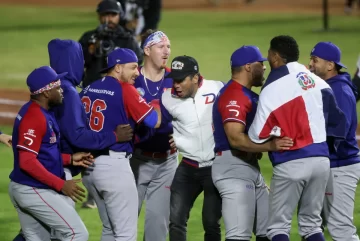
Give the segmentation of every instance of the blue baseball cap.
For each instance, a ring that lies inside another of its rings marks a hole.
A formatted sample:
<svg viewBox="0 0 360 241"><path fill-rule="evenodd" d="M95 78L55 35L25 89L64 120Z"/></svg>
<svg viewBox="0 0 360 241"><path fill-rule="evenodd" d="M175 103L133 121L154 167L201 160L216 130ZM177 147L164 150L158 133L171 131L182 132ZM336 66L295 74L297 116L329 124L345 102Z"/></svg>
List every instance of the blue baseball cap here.
<svg viewBox="0 0 360 241"><path fill-rule="evenodd" d="M101 73L105 73L113 67L118 64L134 63L138 63L138 59L134 51L130 49L124 48L119 48L112 51L112 52L108 54L107 61L107 68L104 69L99 72Z"/></svg>
<svg viewBox="0 0 360 241"><path fill-rule="evenodd" d="M341 52L340 48L331 42L318 42L312 50L310 54L311 56L315 56L325 60L334 62L336 64L344 68L348 68L345 65L340 62L341 56Z"/></svg>
<svg viewBox="0 0 360 241"><path fill-rule="evenodd" d="M267 61L267 58L264 58L261 53L258 47L256 46L245 46L245 45L240 48L234 51L231 57L231 61L230 63L231 67L237 67L256 62L260 62Z"/></svg>
<svg viewBox="0 0 360 241"><path fill-rule="evenodd" d="M57 74L54 69L53 69L49 66L43 66L38 68L37 68L31 72L27 78L26 82L29 89L32 95L39 94L47 90L60 86L61 82L60 79L66 75L67 75L67 72L61 73L62 74Z"/></svg>

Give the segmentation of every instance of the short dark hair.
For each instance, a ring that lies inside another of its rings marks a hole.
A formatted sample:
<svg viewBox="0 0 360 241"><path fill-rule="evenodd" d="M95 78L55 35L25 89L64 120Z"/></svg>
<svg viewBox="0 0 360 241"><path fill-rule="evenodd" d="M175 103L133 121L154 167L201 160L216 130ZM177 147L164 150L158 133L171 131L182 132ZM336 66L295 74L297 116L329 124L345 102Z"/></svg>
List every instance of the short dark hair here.
<svg viewBox="0 0 360 241"><path fill-rule="evenodd" d="M296 41L293 37L286 35L281 35L273 38L270 43L270 50L277 52L284 61L286 63L297 61L298 61L299 57L299 49L298 45Z"/></svg>
<svg viewBox="0 0 360 241"><path fill-rule="evenodd" d="M156 30L148 29L141 35L141 46L142 50L144 47L144 43L147 38L152 34L155 32L156 32Z"/></svg>
<svg viewBox="0 0 360 241"><path fill-rule="evenodd" d="M239 66L235 67L231 67L231 74L233 75L238 73L242 71L243 70L243 66Z"/></svg>

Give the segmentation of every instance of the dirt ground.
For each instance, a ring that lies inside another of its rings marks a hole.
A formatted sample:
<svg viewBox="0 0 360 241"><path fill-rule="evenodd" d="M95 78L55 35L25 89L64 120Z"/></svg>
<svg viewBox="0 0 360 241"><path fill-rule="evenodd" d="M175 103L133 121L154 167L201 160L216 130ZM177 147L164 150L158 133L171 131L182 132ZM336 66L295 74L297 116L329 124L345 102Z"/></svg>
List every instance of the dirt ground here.
<svg viewBox="0 0 360 241"><path fill-rule="evenodd" d="M220 11L235 11L240 12L242 11L251 12L317 12L320 14L322 10L322 0L301 0L297 1L281 0L253 0L251 4L246 4L244 0L184 0L180 1L172 0L163 0L163 9L180 10L197 10ZM0 89L0 124L12 125L18 111L23 103L29 99L29 92L26 90L22 90ZM93 7L95 12L95 7L100 0L76 0L78 1L69 0L0 0L0 4L21 4L43 6L79 7L80 6ZM345 0L328 0L329 8L329 13L343 13L344 5ZM360 135L360 128L358 128L358 135Z"/></svg>

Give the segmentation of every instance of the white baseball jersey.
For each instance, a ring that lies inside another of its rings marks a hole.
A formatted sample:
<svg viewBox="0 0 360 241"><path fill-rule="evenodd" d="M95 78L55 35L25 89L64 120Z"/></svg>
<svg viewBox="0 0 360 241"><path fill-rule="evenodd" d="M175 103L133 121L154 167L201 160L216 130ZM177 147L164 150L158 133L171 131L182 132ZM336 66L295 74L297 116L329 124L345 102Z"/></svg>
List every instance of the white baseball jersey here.
<svg viewBox="0 0 360 241"><path fill-rule="evenodd" d="M163 120L172 122L174 132L173 137L179 152L186 158L199 162L207 162L215 157L214 148L215 144L214 142L212 122L212 115L213 105L220 89L225 85L222 81L206 80L204 79L201 84L194 98L189 97L185 99L179 98L172 89L167 89L162 95L160 103L162 116Z"/></svg>

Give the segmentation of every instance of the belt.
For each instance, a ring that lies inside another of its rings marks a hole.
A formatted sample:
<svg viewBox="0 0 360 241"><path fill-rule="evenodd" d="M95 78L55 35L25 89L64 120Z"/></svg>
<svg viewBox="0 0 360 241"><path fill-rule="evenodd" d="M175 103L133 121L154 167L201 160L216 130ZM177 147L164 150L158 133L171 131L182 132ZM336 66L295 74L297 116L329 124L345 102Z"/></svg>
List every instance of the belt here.
<svg viewBox="0 0 360 241"><path fill-rule="evenodd" d="M111 150L107 149L102 149L104 150L92 151L91 154L92 154L94 158L96 158L102 155L106 155L109 156L109 151ZM133 153L128 152L127 151L125 157L127 158Z"/></svg>
<svg viewBox="0 0 360 241"><path fill-rule="evenodd" d="M152 152L140 150L139 154L143 156L150 157L155 159L157 158L161 159L162 158L166 158L171 155L175 153L176 153L176 149L170 149L169 151L165 152Z"/></svg>
<svg viewBox="0 0 360 241"><path fill-rule="evenodd" d="M192 160L188 158L184 158L183 157L182 162L186 163L186 164L196 168L211 167L213 163L213 159L206 161L199 162L194 160Z"/></svg>

